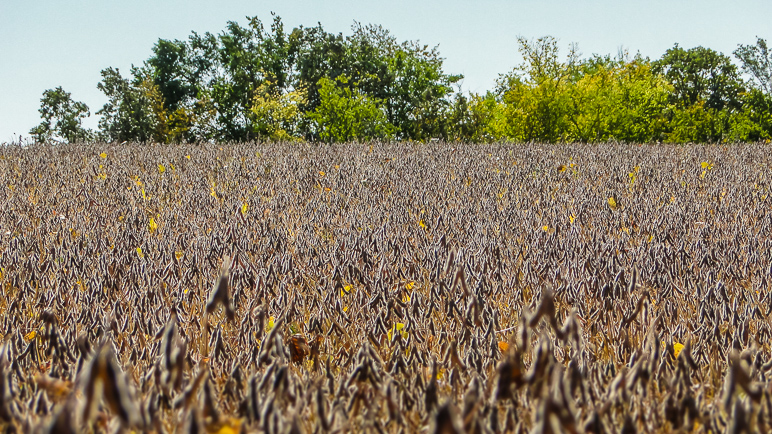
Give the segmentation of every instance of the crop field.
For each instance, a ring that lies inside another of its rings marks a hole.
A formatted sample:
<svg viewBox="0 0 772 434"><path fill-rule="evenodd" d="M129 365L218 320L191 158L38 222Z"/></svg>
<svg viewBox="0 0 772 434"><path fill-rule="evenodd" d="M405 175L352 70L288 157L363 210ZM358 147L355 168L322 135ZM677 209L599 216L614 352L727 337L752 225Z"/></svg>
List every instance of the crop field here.
<svg viewBox="0 0 772 434"><path fill-rule="evenodd" d="M375 143L326 146L303 144L240 144L173 146L108 145L0 147L0 321L4 335L0 348L0 424L5 432L343 432L516 433L765 432L772 430L772 258L771 154L768 146L498 145Z"/></svg>

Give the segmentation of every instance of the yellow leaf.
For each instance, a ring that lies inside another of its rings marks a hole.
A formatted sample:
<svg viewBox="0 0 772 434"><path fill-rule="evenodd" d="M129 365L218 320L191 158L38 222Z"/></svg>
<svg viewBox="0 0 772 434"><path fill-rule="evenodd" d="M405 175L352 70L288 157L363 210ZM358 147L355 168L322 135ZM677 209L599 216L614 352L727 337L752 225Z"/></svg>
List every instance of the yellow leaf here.
<svg viewBox="0 0 772 434"><path fill-rule="evenodd" d="M680 343L674 343L673 345L675 359L676 357L677 359L680 353L683 349L684 347L684 345Z"/></svg>
<svg viewBox="0 0 772 434"><path fill-rule="evenodd" d="M509 347L509 346L508 342L504 341L500 341L499 343L498 341L498 347L499 349L502 353L507 351Z"/></svg>
<svg viewBox="0 0 772 434"><path fill-rule="evenodd" d="M185 158L189 160L191 159L190 155L186 155Z"/></svg>
<svg viewBox="0 0 772 434"><path fill-rule="evenodd" d="M100 152L100 157L104 159L108 158L107 157L107 154L103 152L101 154Z"/></svg>
<svg viewBox="0 0 772 434"><path fill-rule="evenodd" d="M402 331L405 326L404 323L396 323L394 327L388 331L387 335L389 342L392 338L394 330L395 331L399 333L400 333L401 337L405 339L409 338L408 337L408 333L406 331Z"/></svg>
<svg viewBox="0 0 772 434"><path fill-rule="evenodd" d="M147 200L147 197L145 192L144 187L142 187L141 192L142 196L144 200Z"/></svg>
<svg viewBox="0 0 772 434"><path fill-rule="evenodd" d="M615 210L617 208L617 204L614 198L613 197L609 197L608 199L608 203L611 208Z"/></svg>
<svg viewBox="0 0 772 434"><path fill-rule="evenodd" d="M144 255L142 251L141 247L137 247L136 249L137 253L140 258L144 258Z"/></svg>
<svg viewBox="0 0 772 434"><path fill-rule="evenodd" d="M246 214L248 210L248 203L244 202L241 208L241 211L242 215L246 215Z"/></svg>
<svg viewBox="0 0 772 434"><path fill-rule="evenodd" d="M344 312L347 312L348 308L348 306L344 306L343 309Z"/></svg>
<svg viewBox="0 0 772 434"><path fill-rule="evenodd" d="M274 316L270 316L268 322L268 326L267 331L268 331L272 330L275 325L275 320Z"/></svg>
<svg viewBox="0 0 772 434"><path fill-rule="evenodd" d="M163 164L159 164L158 167L159 173L164 173L165 171L165 166Z"/></svg>
<svg viewBox="0 0 772 434"><path fill-rule="evenodd" d="M438 369L437 378L437 380L439 380L441 379L443 375L445 370L443 368L439 368L441 369Z"/></svg>
<svg viewBox="0 0 772 434"><path fill-rule="evenodd" d="M30 341L34 339L38 333L34 330L24 336L24 339L29 342Z"/></svg>
<svg viewBox="0 0 772 434"><path fill-rule="evenodd" d="M560 172L564 172L566 170L566 166L561 164L562 165L558 166L557 170Z"/></svg>
<svg viewBox="0 0 772 434"><path fill-rule="evenodd" d="M149 220L148 228L150 233L152 234L153 233L157 230L158 226L152 217Z"/></svg>
<svg viewBox="0 0 772 434"><path fill-rule="evenodd" d="M409 281L411 282L407 282L405 286L405 289L410 290L412 290L415 285L415 282L413 281Z"/></svg>
<svg viewBox="0 0 772 434"><path fill-rule="evenodd" d="M216 434L236 434L240 433L241 421L237 419L233 419L223 424L221 428L214 433Z"/></svg>
<svg viewBox="0 0 772 434"><path fill-rule="evenodd" d="M420 220L419 221L419 226L424 229L426 229L426 226L423 219L422 219Z"/></svg>
<svg viewBox="0 0 772 434"><path fill-rule="evenodd" d="M324 177L326 175L325 172L321 171L319 171L319 175L322 177Z"/></svg>
<svg viewBox="0 0 772 434"><path fill-rule="evenodd" d="M396 323L396 330L400 332L403 338L407 339L408 335L409 334L405 331L402 331L405 326L403 323Z"/></svg>
<svg viewBox="0 0 772 434"><path fill-rule="evenodd" d="M640 168L640 166L636 166L632 169L634 170L628 174L631 184L634 183L637 178L637 173L639 172Z"/></svg>
<svg viewBox="0 0 772 434"><path fill-rule="evenodd" d="M573 224L575 220L575 218L573 214L569 215L569 220L571 224Z"/></svg>
<svg viewBox="0 0 772 434"><path fill-rule="evenodd" d="M542 228L545 232L549 232L550 229L548 225L543 226Z"/></svg>
<svg viewBox="0 0 772 434"><path fill-rule="evenodd" d="M351 292L353 288L352 286L347 284L348 285L344 285L340 292L340 296L343 297Z"/></svg>
<svg viewBox="0 0 772 434"><path fill-rule="evenodd" d="M176 251L175 254L175 256L178 261L184 256L184 252L182 251Z"/></svg>

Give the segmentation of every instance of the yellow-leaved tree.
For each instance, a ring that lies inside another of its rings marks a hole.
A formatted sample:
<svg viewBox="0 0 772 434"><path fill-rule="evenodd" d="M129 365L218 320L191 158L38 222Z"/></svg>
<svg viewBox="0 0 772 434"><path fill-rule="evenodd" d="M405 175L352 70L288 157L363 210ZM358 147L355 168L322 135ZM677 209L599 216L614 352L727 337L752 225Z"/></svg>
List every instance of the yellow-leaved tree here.
<svg viewBox="0 0 772 434"><path fill-rule="evenodd" d="M302 139L301 127L304 119L304 114L300 107L307 103L307 91L302 88L283 93L275 86L268 82L264 82L257 89L251 110L254 131L260 139L276 141L296 141Z"/></svg>

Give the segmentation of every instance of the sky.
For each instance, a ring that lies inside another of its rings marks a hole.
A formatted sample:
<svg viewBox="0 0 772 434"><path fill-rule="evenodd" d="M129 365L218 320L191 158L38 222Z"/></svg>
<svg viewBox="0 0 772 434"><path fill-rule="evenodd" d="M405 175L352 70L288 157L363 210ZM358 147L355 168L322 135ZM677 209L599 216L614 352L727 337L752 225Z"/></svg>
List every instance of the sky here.
<svg viewBox="0 0 772 434"><path fill-rule="evenodd" d="M521 60L517 50L517 37L535 38L547 35L557 37L565 50L574 41L585 57L594 54L616 54L620 48L656 59L676 43L685 48L701 45L730 55L741 44L754 44L758 36L772 41L772 1L766 0L594 0L444 0L440 1L402 0L381 1L309 0L258 1L144 0L121 1L73 0L0 0L0 143L15 140L40 122L40 99L44 90L62 86L77 101L85 102L93 114L84 124L95 129L99 118L94 114L107 100L97 87L102 69L112 66L127 75L132 64L139 65L150 56L152 46L159 39L186 39L192 31L219 33L230 20L246 25L246 16L257 16L269 25L272 11L281 16L286 29L322 24L327 31L348 34L354 21L382 25L400 40L418 40L431 46L439 45L446 73L464 74L463 91L482 93L493 88L498 75L512 70Z"/></svg>

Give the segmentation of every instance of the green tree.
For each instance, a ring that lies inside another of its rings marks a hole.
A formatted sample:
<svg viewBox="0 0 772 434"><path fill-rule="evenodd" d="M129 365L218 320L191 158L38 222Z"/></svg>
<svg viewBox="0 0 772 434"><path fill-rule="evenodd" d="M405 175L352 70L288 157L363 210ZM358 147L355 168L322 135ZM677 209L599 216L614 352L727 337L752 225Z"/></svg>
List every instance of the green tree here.
<svg viewBox="0 0 772 434"><path fill-rule="evenodd" d="M381 101L368 96L350 84L348 79L344 74L335 79L321 78L319 84L320 105L314 111L309 113L308 117L312 123L314 132L320 139L328 143L333 142L361 141L373 139L387 139L393 136L395 129L389 122L380 105Z"/></svg>
<svg viewBox="0 0 772 434"><path fill-rule="evenodd" d="M665 141L673 143L685 143L689 142L700 143L717 143L727 140L727 134L730 127L729 122L732 116L728 110L718 110L706 107L705 101L699 101L691 106L670 108L669 118L665 134Z"/></svg>
<svg viewBox="0 0 772 434"><path fill-rule="evenodd" d="M249 17L246 27L230 21L220 34L193 32L187 41L159 39L152 49L151 57L139 68L132 68L132 76L124 80L115 70L106 70L101 87L111 101L99 113L104 115L101 126L107 137L135 140L154 140L168 142L225 140L241 141L270 136L271 125L259 123L276 115L275 109L285 103L278 100L302 88L305 95L298 108L300 112L314 112L322 103L320 81L323 77L333 79L345 75L347 79L336 84L340 87L357 85L352 95L366 95L368 100L378 101L399 138L421 140L433 137L447 138L452 134L447 115L455 110L452 85L462 78L442 72L443 60L436 49L413 42L398 43L395 37L380 26L354 24L352 36L328 34L320 25L310 28L298 27L287 33L280 18L274 14L270 29L266 29L257 17ZM301 135L308 139L320 139L307 123L300 122L290 135ZM272 111L259 114L253 109Z"/></svg>
<svg viewBox="0 0 772 434"><path fill-rule="evenodd" d="M621 59L600 61L596 58L583 62L580 78L567 88L571 98L572 111L569 118L571 124L566 135L566 141L597 142L615 140L640 143L659 139L667 121L663 113L666 109L671 88L661 76L653 73L650 62L639 57L631 61Z"/></svg>
<svg viewBox="0 0 772 434"><path fill-rule="evenodd" d="M521 54L525 61L508 74L500 76L497 85L497 92L503 105L504 125L499 126L499 131L512 140L525 141L557 142L565 139L566 132L570 126L569 118L572 111L571 95L566 91L576 77L578 54L576 47L572 45L565 62L561 61L557 39L550 37L544 37L533 41L520 37L518 41Z"/></svg>
<svg viewBox="0 0 772 434"><path fill-rule="evenodd" d="M160 92L164 102L163 107L170 124L169 133L171 141L184 140L231 140L240 141L253 139L259 127L252 125L253 117L251 110L259 89L266 83L279 92L286 92L292 85L292 73L300 37L297 31L287 35L280 17L274 15L270 31L266 30L262 22L256 17L247 17L249 24L245 27L235 22L228 22L226 29L217 35L209 33L201 34L193 32L186 42L160 39L153 48L153 53L136 75L143 77L150 77Z"/></svg>
<svg viewBox="0 0 772 434"><path fill-rule="evenodd" d="M221 140L248 140L253 138L254 128L251 124L250 110L258 89L267 78L279 89L284 89L289 85L288 81L294 61L296 46L294 38L289 38L279 17L275 15L270 34L266 32L260 20L255 17L249 19L249 27L242 27L234 22L229 22L227 30L218 36L216 70L208 86L211 90L209 97L216 109L219 134Z"/></svg>
<svg viewBox="0 0 772 434"><path fill-rule="evenodd" d="M44 91L39 111L43 121L37 126L30 130L30 133L37 142L45 142L57 136L71 143L89 140L93 137L93 133L82 126L82 120L90 115L89 108L85 103L73 101L69 92L64 91L61 87Z"/></svg>
<svg viewBox="0 0 772 434"><path fill-rule="evenodd" d="M474 111L473 107L475 103L473 95L467 96L458 91L454 96L452 103L442 116L443 122L442 129L444 130L443 139L447 141L454 141L478 143L484 141L483 118L478 116L479 112Z"/></svg>
<svg viewBox="0 0 772 434"><path fill-rule="evenodd" d="M436 47L430 48L413 41L399 42L389 31L380 26L370 25L365 26L355 23L352 36L335 35L325 32L321 26L303 30L302 42L297 59L297 76L300 85L308 89L308 102L306 109L312 112L321 102L319 80L326 77L333 79L345 74L347 83L357 83L357 90L382 102L388 120L397 130L397 137L402 139L423 140L433 137L446 137L448 133L443 115L452 105L453 84L458 82L463 76L445 74L442 69L443 61Z"/></svg>
<svg viewBox="0 0 772 434"><path fill-rule="evenodd" d="M470 140L476 142L489 142L501 140L505 138L509 138L506 132L509 120L506 115L506 107L500 101L495 93L489 91L484 95L472 94L469 99L469 104L468 106L471 129L471 134L465 136Z"/></svg>
<svg viewBox="0 0 772 434"><path fill-rule="evenodd" d="M97 86L108 98L108 102L96 113L103 116L99 123L100 129L106 140L111 141L125 141L148 142L153 140L161 142L165 141L166 124L163 112L163 98L157 87L149 80L136 77L134 83L122 77L118 69L108 68L100 72L103 78ZM135 75L140 74L135 70Z"/></svg>
<svg viewBox="0 0 772 434"><path fill-rule="evenodd" d="M751 76L751 82L764 93L768 95L772 95L772 51L769 50L766 39L758 38L756 45L740 45L734 52L735 56L742 62L742 70Z"/></svg>
<svg viewBox="0 0 772 434"><path fill-rule="evenodd" d="M346 40L342 34L327 33L319 23L316 27L302 29L300 34L302 35L296 67L297 81L307 88L307 102L304 108L309 111L315 110L321 103L321 97L318 84L322 78L330 78L334 79L343 74L358 78L359 74L354 74L349 66Z"/></svg>
<svg viewBox="0 0 772 434"><path fill-rule="evenodd" d="M670 105L666 112L668 119L664 134L666 142L719 142L727 140L733 118L742 108L741 96L745 90L739 71L730 58L718 52L700 46L686 50L676 45L653 63L654 71L662 74L672 86Z"/></svg>
<svg viewBox="0 0 772 434"><path fill-rule="evenodd" d="M676 45L670 49L661 58L653 63L655 73L662 73L673 86L672 102L681 107L689 107L703 100L705 108L720 110L725 108L736 109L740 107L739 95L744 89L737 67L731 63L731 59L727 56L708 48L700 46L686 50Z"/></svg>
<svg viewBox="0 0 772 434"><path fill-rule="evenodd" d="M581 59L576 45L571 45L568 54L563 60L556 40L550 36L534 40L518 39L524 62L509 73L499 78L495 103L490 96L477 99L474 110L478 112L487 136L495 139L502 138L518 141L567 142L599 142L611 140L630 142L644 142L663 138L667 121L664 113L668 107L668 98L673 88L660 74L654 73L650 60L637 56L631 61L623 51L616 57L595 55L587 59Z"/></svg>
<svg viewBox="0 0 772 434"><path fill-rule="evenodd" d="M165 110L174 111L190 99L195 98L197 91L195 79L191 80L191 66L189 62L188 46L184 41L159 39L152 49L153 54L145 63L145 74L151 78L163 97Z"/></svg>
<svg viewBox="0 0 772 434"><path fill-rule="evenodd" d="M746 142L767 141L772 140L772 95L765 93L759 89L753 89L742 95L743 108L739 113L733 114L730 124L729 140Z"/></svg>

